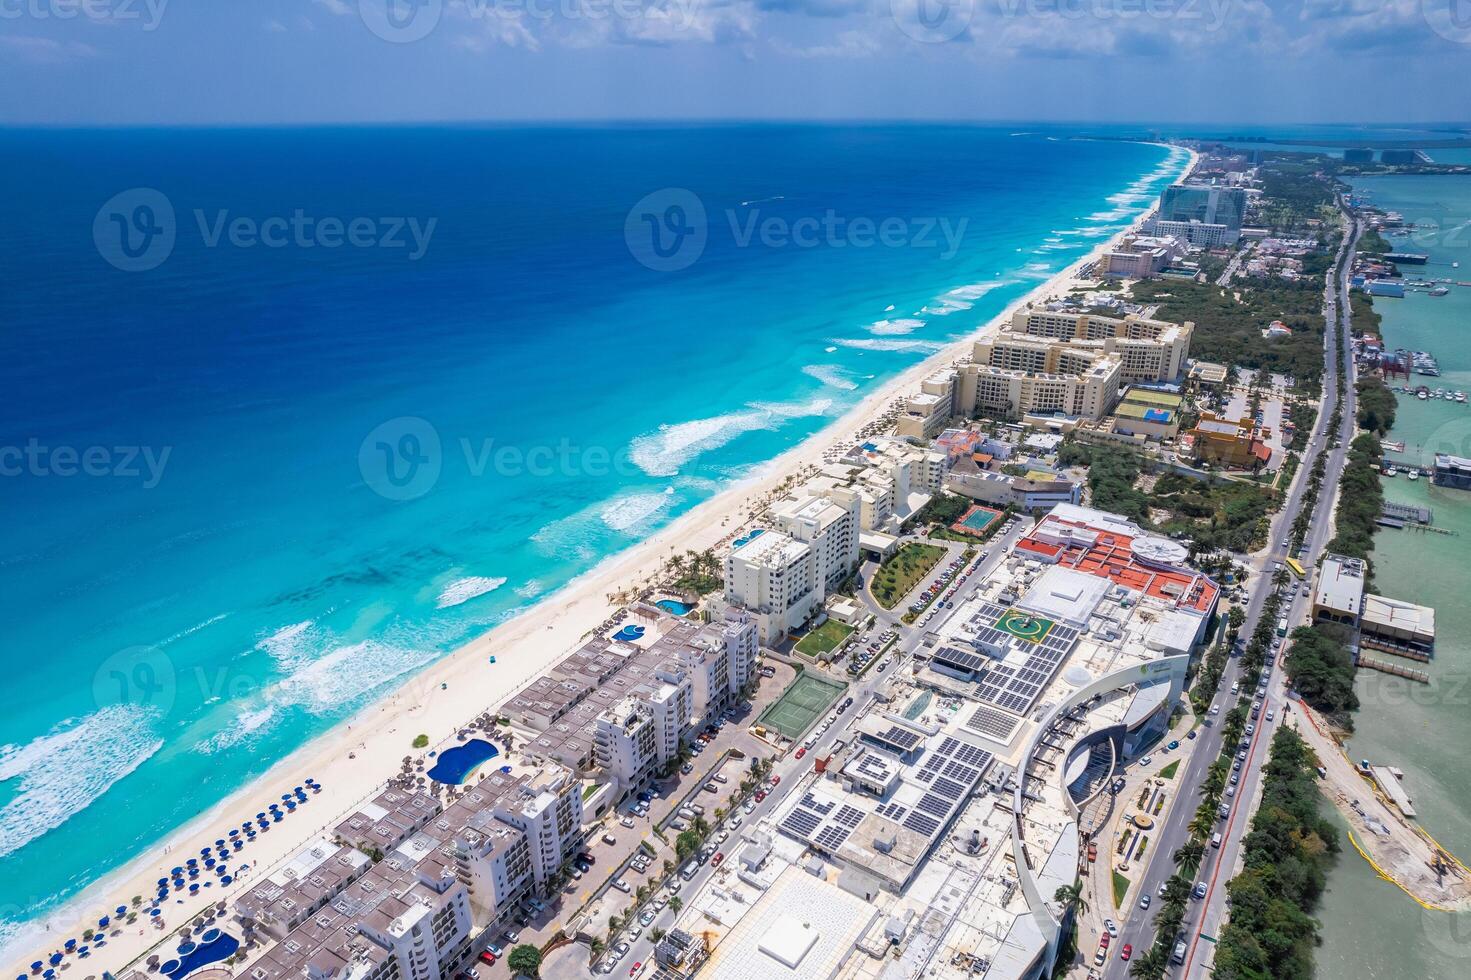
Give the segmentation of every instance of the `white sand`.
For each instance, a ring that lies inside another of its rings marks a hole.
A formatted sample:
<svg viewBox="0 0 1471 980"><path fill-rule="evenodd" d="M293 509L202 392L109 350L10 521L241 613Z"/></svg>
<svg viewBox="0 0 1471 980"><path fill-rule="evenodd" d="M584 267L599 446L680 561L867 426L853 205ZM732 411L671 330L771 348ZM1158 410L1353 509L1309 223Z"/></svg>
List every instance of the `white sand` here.
<svg viewBox="0 0 1471 980"><path fill-rule="evenodd" d="M855 434L891 410L895 399L914 390L923 378L969 354L973 340L1009 319L1014 310L1065 290L1081 267L1096 260L1131 229L1123 230L1021 298L979 330L902 373L829 426L768 464L756 475L701 504L642 543L612 557L515 618L446 656L388 695L277 763L270 771L196 819L161 845L95 884L38 926L45 934L20 937L5 950L9 978L29 972L29 963L45 955L136 895L151 899L160 876L281 796L310 776L324 787L307 805L249 845L240 857L253 869L227 889L201 889L200 897L164 907L165 931L139 923L126 928L86 960L67 957L65 976L79 979L109 970L117 974L210 904L236 896L320 831L334 827L362 801L376 795L407 753L416 734L428 734L431 746L456 744L456 732L484 711L495 708L566 655L617 608L616 596L654 583L660 567L673 554L716 547L728 541L752 515L752 506L832 447L850 447ZM1184 173L1194 168L1196 156L1192 151Z"/></svg>

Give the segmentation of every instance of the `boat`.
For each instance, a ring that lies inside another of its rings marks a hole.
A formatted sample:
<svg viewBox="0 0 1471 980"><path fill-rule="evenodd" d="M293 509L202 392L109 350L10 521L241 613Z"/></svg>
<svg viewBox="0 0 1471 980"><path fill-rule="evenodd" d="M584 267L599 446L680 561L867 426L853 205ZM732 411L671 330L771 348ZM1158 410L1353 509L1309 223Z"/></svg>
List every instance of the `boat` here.
<svg viewBox="0 0 1471 980"><path fill-rule="evenodd" d="M1424 388L1421 388L1416 391L1416 397L1420 400L1428 400L1429 396L1428 390Z"/></svg>
<svg viewBox="0 0 1471 980"><path fill-rule="evenodd" d="M1412 469L1407 474L1409 480L1413 482L1419 479L1419 471Z"/></svg>
<svg viewBox="0 0 1471 980"><path fill-rule="evenodd" d="M1467 403L1467 394L1463 391L1456 391L1454 394L1454 400L1459 403Z"/></svg>
<svg viewBox="0 0 1471 980"><path fill-rule="evenodd" d="M1385 478L1391 478L1395 476L1397 471L1393 465L1386 465L1382 471L1381 476Z"/></svg>
<svg viewBox="0 0 1471 980"><path fill-rule="evenodd" d="M1445 394L1445 390L1442 388L1437 388L1432 392L1432 397L1436 399L1440 399L1444 398Z"/></svg>
<svg viewBox="0 0 1471 980"><path fill-rule="evenodd" d="M1429 290L1429 295L1433 297L1441 297L1447 295L1449 291L1448 287L1441 285L1437 285Z"/></svg>

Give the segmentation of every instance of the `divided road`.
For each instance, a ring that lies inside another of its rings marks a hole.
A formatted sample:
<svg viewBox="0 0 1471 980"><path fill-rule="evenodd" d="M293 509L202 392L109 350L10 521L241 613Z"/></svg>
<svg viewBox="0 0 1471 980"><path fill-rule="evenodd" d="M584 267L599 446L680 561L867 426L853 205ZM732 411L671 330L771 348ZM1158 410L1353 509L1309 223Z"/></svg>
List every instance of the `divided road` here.
<svg viewBox="0 0 1471 980"><path fill-rule="evenodd" d="M1258 558L1258 574L1248 600L1241 637L1252 636L1272 588L1273 566L1289 556L1287 537L1302 507L1311 466L1321 449L1328 453L1324 479L1301 556L1309 568L1331 537L1332 504L1346 456L1356 410L1349 336L1348 266L1363 225L1354 217L1333 269L1328 273L1324 296L1325 356L1322 408L1286 501L1273 522L1268 549ZM1183 966L1171 966L1181 977L1204 977L1209 973L1210 949L1225 919L1226 882L1236 873L1242 843L1260 792L1261 772L1273 734L1287 708L1284 676L1276 669L1270 672L1261 715L1249 744L1228 817L1216 826L1224 838L1220 849L1208 848L1196 878L1207 886L1204 900L1191 899L1183 929L1188 952ZM1238 658L1229 658L1215 701L1222 709L1201 731L1170 811L1151 848L1139 895L1151 895L1153 907L1148 913L1135 906L1118 912L1124 918L1102 974L1109 980L1125 980L1129 964L1118 958L1124 943L1143 954L1155 940L1153 920L1162 884L1176 872L1172 854L1187 841L1206 771L1224 749L1220 720L1233 704L1229 691L1243 675ZM1340 384L1344 388L1343 419L1338 445L1327 446L1327 427ZM1299 625L1308 602L1293 580L1294 595L1284 608L1290 625ZM1089 936L1078 938L1081 950L1091 949ZM1272 722L1265 721L1269 710L1275 715Z"/></svg>

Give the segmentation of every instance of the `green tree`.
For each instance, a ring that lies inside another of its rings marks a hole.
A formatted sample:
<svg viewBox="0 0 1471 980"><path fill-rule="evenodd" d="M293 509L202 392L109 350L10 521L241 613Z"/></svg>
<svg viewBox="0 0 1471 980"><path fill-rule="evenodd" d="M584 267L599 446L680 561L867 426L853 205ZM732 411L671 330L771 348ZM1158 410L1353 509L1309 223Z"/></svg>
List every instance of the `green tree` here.
<svg viewBox="0 0 1471 980"><path fill-rule="evenodd" d="M676 853L680 861L686 860L699 849L701 842L700 836L694 830L687 830L680 833L676 839L675 847Z"/></svg>
<svg viewBox="0 0 1471 980"><path fill-rule="evenodd" d="M507 962L510 969L515 973L534 978L538 977L542 958L541 952L536 946L528 944L520 944L511 950Z"/></svg>
<svg viewBox="0 0 1471 980"><path fill-rule="evenodd" d="M427 734L419 734L412 740L412 747L416 749L421 749L426 748L429 744L429 738Z"/></svg>
<svg viewBox="0 0 1471 980"><path fill-rule="evenodd" d="M678 896L672 896L668 902L668 906L673 913L677 915L684 905L683 900Z"/></svg>

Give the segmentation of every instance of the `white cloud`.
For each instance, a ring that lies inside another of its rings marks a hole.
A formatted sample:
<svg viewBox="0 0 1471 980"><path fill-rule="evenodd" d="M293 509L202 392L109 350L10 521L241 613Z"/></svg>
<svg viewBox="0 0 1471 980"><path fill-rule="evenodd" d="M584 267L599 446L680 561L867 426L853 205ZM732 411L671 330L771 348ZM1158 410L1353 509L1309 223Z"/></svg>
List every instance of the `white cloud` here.
<svg viewBox="0 0 1471 980"><path fill-rule="evenodd" d="M0 35L0 53L30 64L43 65L67 64L78 60L95 57L98 53L96 48L82 42L70 41L59 41L54 39L23 35Z"/></svg>
<svg viewBox="0 0 1471 980"><path fill-rule="evenodd" d="M331 13L338 16L347 16L354 13L353 7L343 0L312 0L313 3L321 6Z"/></svg>

